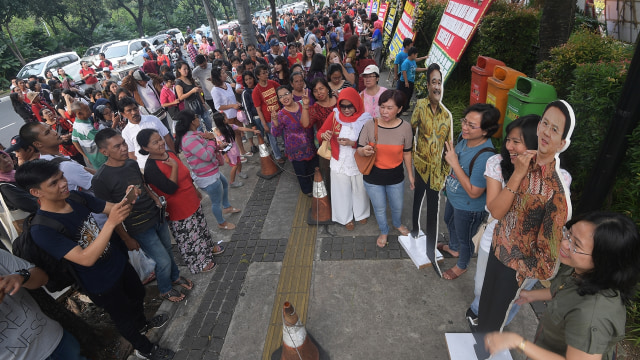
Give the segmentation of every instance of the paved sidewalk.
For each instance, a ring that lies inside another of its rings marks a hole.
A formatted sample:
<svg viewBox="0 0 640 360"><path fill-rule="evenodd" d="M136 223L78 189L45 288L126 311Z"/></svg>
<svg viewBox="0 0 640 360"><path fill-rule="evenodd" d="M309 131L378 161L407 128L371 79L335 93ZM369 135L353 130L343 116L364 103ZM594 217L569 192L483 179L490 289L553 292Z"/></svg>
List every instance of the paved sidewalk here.
<svg viewBox="0 0 640 360"><path fill-rule="evenodd" d="M464 314L473 298L473 280L475 272L475 258L471 263L468 272L455 281L441 280L431 268L417 270L397 241L398 232L391 230L388 247L379 250L375 244L378 230L373 211L367 225L358 225L350 232L340 225L319 226L313 229L315 235L311 281L297 286L306 286L308 305L295 304L308 330L332 359L448 359L444 334L448 332L469 332ZM290 163L285 163L285 172L270 181L254 176L259 169L259 158L257 154L242 166L250 176L243 188L229 190L232 206L243 209L242 214L229 216L229 220L238 226L233 232L217 230L206 199L203 205L216 240L225 240L226 252L217 258L218 265L213 272L192 276L195 286L184 302L176 304L164 302L159 311L169 312L172 317L169 324L159 333L161 345L177 350L176 359L268 359L273 345L266 336L274 325L273 313L283 305L273 303L280 292L283 263L292 238L296 237L294 220L300 211L308 211L298 207L300 201L304 201ZM532 307L525 306L508 328L532 338L538 322ZM403 223L410 227L413 192L405 184ZM455 264L455 259L445 259L441 267L444 271ZM445 225L440 223L441 241L447 238ZM226 165L223 170L226 175L229 169ZM514 359L522 358L514 352ZM380 80L387 79L384 72Z"/></svg>

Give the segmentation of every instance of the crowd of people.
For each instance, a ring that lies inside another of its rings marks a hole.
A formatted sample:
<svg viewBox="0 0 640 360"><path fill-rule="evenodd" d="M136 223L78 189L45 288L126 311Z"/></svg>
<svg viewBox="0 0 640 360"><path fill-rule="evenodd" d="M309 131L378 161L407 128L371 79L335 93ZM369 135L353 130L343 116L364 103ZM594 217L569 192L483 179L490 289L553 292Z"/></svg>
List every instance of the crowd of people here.
<svg viewBox="0 0 640 360"><path fill-rule="evenodd" d="M598 354L612 359L615 343L624 333L624 306L637 280L640 243L635 225L622 215L594 213L571 220L570 175L560 167L558 154L567 149L576 122L570 105L562 100L550 103L542 116L524 116L509 125L501 152L497 155L490 137L498 130L499 110L488 104L473 104L463 112L461 137L454 141L452 115L442 103L442 74L437 64L418 68L418 51L407 38L392 70L398 88L389 90L379 85L382 56L382 21L374 15L368 18L362 5L337 4L300 15L282 14L275 22L254 19L258 44L245 44L238 30L222 34L223 49L217 49L212 39L189 36L177 59L163 54L171 49L145 49L143 66L120 78L111 75L112 66L104 57L97 67L105 74L100 82L89 63L84 63L80 74L88 88L80 90L62 68L48 79L16 79L10 98L16 112L26 122L0 157L3 202L10 210L49 218L62 224L71 237L38 223L27 229L35 244L55 258L69 260L82 290L109 313L121 335L131 343L140 359L171 359L174 352L149 341L143 333L168 321L165 314L146 320L143 313L144 288L127 258L127 251L141 250L153 260L160 295L170 302L182 302L195 284L180 273L171 249L172 236L191 274L215 270L215 257L226 250L215 242L201 205L202 191L209 196L218 232L236 228L227 218L242 211L230 205L229 190L244 186L242 164L259 151L253 135L260 134L267 142L274 160L282 166L289 159L303 193L313 197L313 169L321 170L331 203L333 222L351 231L368 221L372 207L380 233L375 244L382 249L389 243L388 204L393 227L403 236L437 238L440 195L446 191L445 219L450 242L437 244L439 251L458 260L442 277L452 281L467 272L473 252L479 247L473 302L466 314L472 330L487 335L483 340L491 354L506 348L520 348L530 359L549 359L549 351L574 360ZM21 288L33 289L47 283L47 274L25 261L0 250L0 304L9 307L5 294L18 295L38 313L37 306ZM36 344L16 351L16 358L42 357L82 359L76 339L48 317L49 325ZM500 333L522 304L538 300L554 301L553 318L544 318L541 335L534 344L514 333ZM406 120L417 72L426 72L428 97L417 101L410 121ZM414 195L411 227L403 224L405 176ZM537 280L553 279L551 289L530 290ZM483 222L489 222L478 246L472 239ZM355 158L372 159L372 166L364 172ZM229 181L219 170L226 162L230 167ZM420 226L420 212L427 212L425 228ZM580 307L580 317L571 312Z"/></svg>

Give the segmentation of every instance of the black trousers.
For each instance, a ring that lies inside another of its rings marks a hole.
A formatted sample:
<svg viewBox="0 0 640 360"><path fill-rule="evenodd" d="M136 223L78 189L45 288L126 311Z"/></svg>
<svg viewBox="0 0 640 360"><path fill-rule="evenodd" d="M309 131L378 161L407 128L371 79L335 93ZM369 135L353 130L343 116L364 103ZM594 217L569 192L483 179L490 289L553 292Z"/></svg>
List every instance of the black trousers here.
<svg viewBox="0 0 640 360"><path fill-rule="evenodd" d="M410 102L413 95L414 89L414 84L413 82L409 82L409 87L406 87L404 81L400 80L398 80L397 86L397 90L399 90L403 92L406 96L406 106L403 110L403 112L409 110Z"/></svg>
<svg viewBox="0 0 640 360"><path fill-rule="evenodd" d="M211 100L205 99L205 101L208 105L213 113L215 113L216 112L215 105L212 99Z"/></svg>
<svg viewBox="0 0 640 360"><path fill-rule="evenodd" d="M422 203L425 197L426 223L423 230L427 238L437 240L438 215L439 211L439 191L432 190L430 187L430 181L425 183L419 173L414 168L415 178L415 187L413 203L412 222L412 234L417 234L419 229L419 217Z"/></svg>
<svg viewBox="0 0 640 360"><path fill-rule="evenodd" d="M516 277L516 271L506 266L496 258L493 247L492 247L489 254L479 306L478 315L478 333L486 333L500 330L506 318L509 307L518 291L519 287Z"/></svg>
<svg viewBox="0 0 640 360"><path fill-rule="evenodd" d="M123 274L113 287L104 293L98 294L89 294L90 299L97 305L103 308L111 317L121 335L132 344L133 348L142 352L147 353L151 352L153 345L146 336L140 334L139 330L145 326L146 322L143 305L145 290L137 274L132 266L127 261Z"/></svg>

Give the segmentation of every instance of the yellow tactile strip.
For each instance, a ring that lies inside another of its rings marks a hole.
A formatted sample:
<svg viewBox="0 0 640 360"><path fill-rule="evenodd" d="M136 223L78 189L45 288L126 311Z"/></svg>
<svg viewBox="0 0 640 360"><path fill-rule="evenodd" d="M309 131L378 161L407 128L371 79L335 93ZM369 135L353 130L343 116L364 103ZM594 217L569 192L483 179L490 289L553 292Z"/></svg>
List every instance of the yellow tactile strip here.
<svg viewBox="0 0 640 360"><path fill-rule="evenodd" d="M295 308L303 325L306 321L306 317L309 300L309 293L312 275L317 227L307 225L307 216L312 202L310 198L304 194L300 193L297 204L291 232L285 252L276 293L271 317L266 337L262 360L271 360L271 354L282 345L282 309L284 301L289 301Z"/></svg>

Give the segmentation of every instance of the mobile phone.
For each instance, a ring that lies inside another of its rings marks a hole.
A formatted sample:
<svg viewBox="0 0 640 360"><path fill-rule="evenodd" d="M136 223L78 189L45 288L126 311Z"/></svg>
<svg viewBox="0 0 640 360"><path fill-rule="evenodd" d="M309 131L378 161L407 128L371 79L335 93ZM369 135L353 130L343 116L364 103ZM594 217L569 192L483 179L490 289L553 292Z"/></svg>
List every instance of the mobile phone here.
<svg viewBox="0 0 640 360"><path fill-rule="evenodd" d="M128 205L133 203L133 202L137 197L136 191L135 191L138 187L139 186L134 186L129 189L123 198L123 201L125 205Z"/></svg>

